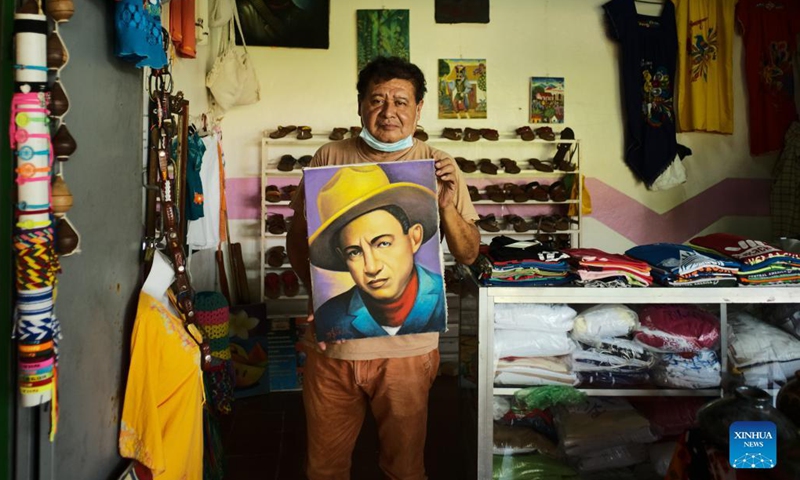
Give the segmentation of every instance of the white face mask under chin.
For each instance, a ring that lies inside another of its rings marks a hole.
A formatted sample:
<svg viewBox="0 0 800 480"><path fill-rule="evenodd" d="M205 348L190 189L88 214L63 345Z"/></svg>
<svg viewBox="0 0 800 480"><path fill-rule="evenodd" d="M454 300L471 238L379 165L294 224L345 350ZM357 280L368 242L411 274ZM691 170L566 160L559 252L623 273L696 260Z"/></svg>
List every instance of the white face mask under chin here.
<svg viewBox="0 0 800 480"><path fill-rule="evenodd" d="M413 136L409 136L394 143L385 143L375 139L364 126L361 131L360 136L371 148L383 152L395 152L407 149L413 146Z"/></svg>

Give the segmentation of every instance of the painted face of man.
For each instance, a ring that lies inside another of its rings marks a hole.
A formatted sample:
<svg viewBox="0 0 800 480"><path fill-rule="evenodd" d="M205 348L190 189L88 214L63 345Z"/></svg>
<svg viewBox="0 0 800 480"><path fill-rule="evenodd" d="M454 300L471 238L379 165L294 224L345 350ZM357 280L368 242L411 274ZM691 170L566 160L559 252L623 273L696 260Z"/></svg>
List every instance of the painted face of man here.
<svg viewBox="0 0 800 480"><path fill-rule="evenodd" d="M424 230L420 224L415 224L410 227L408 233L404 233L400 221L386 210L375 210L359 217L347 224L340 232L338 253L342 256L353 279L359 289L377 301L387 302L397 300L406 289L414 268L414 255L420 248Z"/></svg>
<svg viewBox="0 0 800 480"><path fill-rule="evenodd" d="M417 123L424 101L416 102L414 85L409 81L402 79L392 79L378 84L371 83L359 106L359 115L361 116L363 125L375 139L385 143L393 143L410 136L415 132Z"/></svg>

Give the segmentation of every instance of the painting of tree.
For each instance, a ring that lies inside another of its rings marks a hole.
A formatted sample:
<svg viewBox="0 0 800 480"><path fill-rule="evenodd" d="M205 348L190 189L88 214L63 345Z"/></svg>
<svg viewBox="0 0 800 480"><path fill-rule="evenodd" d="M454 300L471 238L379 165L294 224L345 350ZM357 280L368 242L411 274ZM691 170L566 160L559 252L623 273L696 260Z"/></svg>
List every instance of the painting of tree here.
<svg viewBox="0 0 800 480"><path fill-rule="evenodd" d="M357 67L359 72L370 61L379 56L396 56L410 61L409 46L409 10L357 10Z"/></svg>

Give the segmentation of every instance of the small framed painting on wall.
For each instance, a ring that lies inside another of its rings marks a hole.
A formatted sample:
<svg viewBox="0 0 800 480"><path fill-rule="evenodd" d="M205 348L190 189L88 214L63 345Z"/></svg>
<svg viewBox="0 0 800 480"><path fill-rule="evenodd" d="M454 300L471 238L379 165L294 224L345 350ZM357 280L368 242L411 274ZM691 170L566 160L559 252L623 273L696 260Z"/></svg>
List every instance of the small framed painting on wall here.
<svg viewBox="0 0 800 480"><path fill-rule="evenodd" d="M529 123L564 123L564 77L530 77L530 100Z"/></svg>
<svg viewBox="0 0 800 480"><path fill-rule="evenodd" d="M438 63L439 89L438 87L439 107L439 119L487 119L486 59L440 59Z"/></svg>

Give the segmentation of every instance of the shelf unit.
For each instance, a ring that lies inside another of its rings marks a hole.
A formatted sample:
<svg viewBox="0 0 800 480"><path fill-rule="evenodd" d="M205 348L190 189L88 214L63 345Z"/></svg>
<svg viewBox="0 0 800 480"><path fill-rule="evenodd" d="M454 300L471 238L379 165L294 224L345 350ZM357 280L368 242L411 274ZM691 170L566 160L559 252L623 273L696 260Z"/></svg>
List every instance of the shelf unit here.
<svg viewBox="0 0 800 480"><path fill-rule="evenodd" d="M509 198L502 202L496 202L488 199L485 195L485 185L498 185L502 187L505 183L513 183L523 187L530 182L537 181L546 186L554 182L571 177L574 182L579 181L582 162L580 144L580 140L562 140L546 141L537 138L531 141L523 141L517 135L501 134L499 140L493 141L482 139L475 142L454 141L442 138L430 138L426 143L455 157L462 157L476 162L487 157L498 169L497 174L493 175L478 171L471 173L461 173L468 185L477 187L483 198L473 202L480 215L485 215L493 212L501 228L501 232L490 232L480 229L481 236L483 243L489 243L494 235L504 235L514 238L535 238L537 234L548 235L569 234L571 247L579 247L581 243L582 227L581 197L582 193L578 188L578 197L569 199L563 202L528 200L524 202L516 202ZM536 222L531 216L556 214L567 216L568 207L578 205L577 214L569 218L577 221L576 227L563 231L550 232L538 231ZM541 172L528 165L528 159L535 158L544 161L552 160L557 150L557 145L561 143L571 145L566 157L575 167L574 171ZM509 228L503 218L504 214L516 214L532 224L527 232L516 232ZM506 173L498 160L502 158L508 158L516 161L521 171L516 174Z"/></svg>
<svg viewBox="0 0 800 480"><path fill-rule="evenodd" d="M519 388L495 388L494 383L494 306L499 303L563 303L575 305L614 304L691 304L718 305L720 316L720 350L721 372L727 372L727 307L731 304L776 303L800 303L800 288L791 286L779 287L699 288L676 288L658 287L623 289L604 289L573 287L528 288L522 287L482 287L471 277L462 283L462 318L474 320L461 325L462 336L477 335L478 350L477 421L477 478L491 478L492 472L493 423L492 404L494 395L513 395ZM692 390L688 389L663 389L655 387L636 389L580 389L591 396L662 396L717 397L723 394L722 388Z"/></svg>

